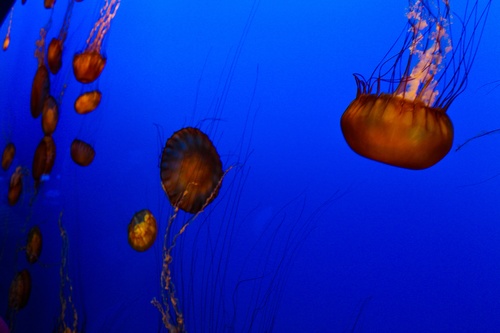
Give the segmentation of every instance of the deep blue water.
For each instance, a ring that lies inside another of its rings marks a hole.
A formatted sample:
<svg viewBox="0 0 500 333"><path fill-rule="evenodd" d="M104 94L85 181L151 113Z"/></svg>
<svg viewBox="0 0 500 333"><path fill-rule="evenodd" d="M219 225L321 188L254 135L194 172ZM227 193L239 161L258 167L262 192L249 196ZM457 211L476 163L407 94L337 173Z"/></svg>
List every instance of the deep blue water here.
<svg viewBox="0 0 500 333"><path fill-rule="evenodd" d="M60 73L51 77L51 93L57 97L63 91L59 125L53 136L58 148L54 168L35 195L33 179L26 175L21 200L13 207L7 206L8 183L16 165L31 169L34 152L43 135L39 119L32 119L29 108L31 85L38 64L33 55L40 30L53 15L48 39L58 35L67 4L64 0L57 1L54 11L44 9L41 0L15 4L9 50L0 54L0 147L11 141L18 147L13 166L0 174L0 316L6 318L10 283L17 271L26 268L31 272L32 288L27 306L15 316L15 332L52 332L60 315L59 289L62 242L57 224L60 216L69 238L68 265L80 332L159 332L162 326L159 312L149 302L160 297L163 234L172 209L160 185L158 161L164 142L176 131L187 126L199 127L211 137L226 169L232 166L215 201L189 225L173 251L173 275L189 332L262 332L269 330L279 332L500 332L500 175L499 135L492 135L473 141L456 153L455 147L481 132L499 128L500 80L500 6L494 1L465 92L456 99L448 111L456 130L453 149L442 161L427 170L413 171L381 164L356 155L344 141L338 120L357 92L352 73L369 76L405 26L408 3L402 0L350 1L215 0L205 1L123 1L103 43L108 62L98 82L89 86L101 90L104 98L96 111L83 117L72 110L75 98L88 88L74 79L70 63L75 52L81 51L104 2L87 0L75 4ZM140 254L127 244L127 226L135 212L148 207L159 221L159 234L152 248ZM90 142L97 152L94 162L84 169L70 159L69 148L75 136ZM28 265L23 249L29 228L37 224L43 233L43 250L38 264ZM452 8L462 14L466 1L451 0ZM7 31L8 17L0 29L2 40ZM179 214L175 227L190 216Z"/></svg>

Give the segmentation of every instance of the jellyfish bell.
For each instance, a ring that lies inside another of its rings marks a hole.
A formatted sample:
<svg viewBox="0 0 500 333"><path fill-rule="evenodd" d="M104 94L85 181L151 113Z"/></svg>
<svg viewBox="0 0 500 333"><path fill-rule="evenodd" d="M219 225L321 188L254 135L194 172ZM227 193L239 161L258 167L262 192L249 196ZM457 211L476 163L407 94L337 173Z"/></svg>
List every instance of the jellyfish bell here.
<svg viewBox="0 0 500 333"><path fill-rule="evenodd" d="M15 145L11 142L9 142L5 147L3 152L2 159L2 170L7 171L11 165L15 155L16 151Z"/></svg>
<svg viewBox="0 0 500 333"><path fill-rule="evenodd" d="M448 0L411 0L408 14L408 32L402 49L395 57L396 61L387 68L390 63L390 58L384 58L375 70L371 78L366 80L360 75L355 75L357 86L357 95L341 117L341 128L345 139L351 149L360 155L383 163L404 168L419 170L433 166L446 156L452 146L454 131L452 123L446 112L456 97L465 89L467 78L475 56L480 38L474 37L476 31L481 34L491 2L480 13L476 2L463 22L461 33L457 42L453 43L451 32L451 12ZM388 84L388 93L381 93L383 84Z"/></svg>
<svg viewBox="0 0 500 333"><path fill-rule="evenodd" d="M52 135L55 130L57 126L59 118L59 109L58 104L56 100L53 96L49 95L46 99L44 103L42 114L42 129L45 135Z"/></svg>
<svg viewBox="0 0 500 333"><path fill-rule="evenodd" d="M44 7L47 9L52 9L54 7L56 0L44 0Z"/></svg>
<svg viewBox="0 0 500 333"><path fill-rule="evenodd" d="M31 276L28 270L24 269L16 274L10 286L9 293L9 300L8 305L11 310L18 311L26 306L30 296L31 288Z"/></svg>
<svg viewBox="0 0 500 333"><path fill-rule="evenodd" d="M28 263L32 264L37 262L40 256L42 249L42 235L40 230L38 226L33 226L30 230L27 237L26 254L27 259Z"/></svg>
<svg viewBox="0 0 500 333"><path fill-rule="evenodd" d="M102 95L99 90L95 90L87 92L80 95L75 101L74 106L75 111L79 114L86 114L91 112L96 109L99 105L101 100Z"/></svg>
<svg viewBox="0 0 500 333"><path fill-rule="evenodd" d="M93 147L89 144L83 141L78 139L74 139L71 145L70 153L73 161L77 164L84 167L90 165L93 161L95 157L95 151Z"/></svg>
<svg viewBox="0 0 500 333"><path fill-rule="evenodd" d="M130 222L128 226L128 242L131 247L135 250L139 252L143 252L149 249L154 243L156 239L158 229L156 220L151 211L147 209L143 209L135 214Z"/></svg>
<svg viewBox="0 0 500 333"><path fill-rule="evenodd" d="M51 42L49 44L47 51L47 62L49 69L52 74L57 74L62 66L63 40L56 38L52 38Z"/></svg>
<svg viewBox="0 0 500 333"><path fill-rule="evenodd" d="M80 82L85 84L94 82L98 78L102 72L106 63L106 58L96 51L84 51L84 52L75 54L73 60L73 69L76 80Z"/></svg>
<svg viewBox="0 0 500 333"><path fill-rule="evenodd" d="M219 154L211 141L207 135L197 128L187 127L176 132L167 140L162 154L160 175L163 189L167 195L171 204L186 212L194 214L199 212L217 197L223 175L222 163Z"/></svg>
<svg viewBox="0 0 500 333"><path fill-rule="evenodd" d="M15 205L18 201L22 192L23 186L23 182L22 180L25 174L25 173L22 167L18 166L15 171L12 175L9 183L8 198L8 202L10 206L11 206Z"/></svg>
<svg viewBox="0 0 500 333"><path fill-rule="evenodd" d="M35 182L35 187L38 186L42 179L42 175L46 175L51 173L55 161L56 153L56 148L55 143L52 137L45 135L42 139L37 147L33 160L32 167L32 176Z"/></svg>
<svg viewBox="0 0 500 333"><path fill-rule="evenodd" d="M49 73L46 66L42 63L37 69L32 85L31 96L30 104L31 114L33 118L38 118L42 113L45 101L49 96L50 86Z"/></svg>

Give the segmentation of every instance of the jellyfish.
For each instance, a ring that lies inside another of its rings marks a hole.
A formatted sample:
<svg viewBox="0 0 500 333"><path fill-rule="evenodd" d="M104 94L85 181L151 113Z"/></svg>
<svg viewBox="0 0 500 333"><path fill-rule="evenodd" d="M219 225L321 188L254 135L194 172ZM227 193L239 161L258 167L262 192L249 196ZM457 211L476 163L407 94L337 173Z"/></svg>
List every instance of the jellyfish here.
<svg viewBox="0 0 500 333"><path fill-rule="evenodd" d="M102 94L99 90L94 90L92 91L86 92L80 95L76 100L74 104L75 111L79 114L86 114L91 112L97 108L100 103Z"/></svg>
<svg viewBox="0 0 500 333"><path fill-rule="evenodd" d="M51 73L55 75L57 74L62 66L62 54L70 23L70 20L75 0L68 0L68 4L62 26L59 33L58 37L54 37L49 44L47 51L47 63Z"/></svg>
<svg viewBox="0 0 500 333"><path fill-rule="evenodd" d="M476 33L481 34L485 23L491 2L489 0L484 10L479 12L477 0L471 11L461 18L462 30L457 40L451 37L451 11L448 0L410 0L408 15L408 30L402 50L394 56L389 55L381 61L370 78L366 81L361 75L355 74L357 94L341 117L341 128L345 139L351 149L360 155L376 161L399 167L418 170L433 166L447 155L452 145L454 132L452 123L446 112L456 98L464 91L480 40ZM388 92L383 92L383 84L388 84ZM391 66L391 59L397 59Z"/></svg>
<svg viewBox="0 0 500 333"><path fill-rule="evenodd" d="M42 129L45 135L52 135L55 130L57 126L59 119L59 104L53 96L49 95L45 100L42 113Z"/></svg>
<svg viewBox="0 0 500 333"><path fill-rule="evenodd" d="M173 206L192 214L197 213L205 206L209 204L217 195L223 173L222 164L218 153L207 135L198 129L189 127L180 130L173 134L171 138L167 141L162 155L160 176L163 188Z"/></svg>
<svg viewBox="0 0 500 333"><path fill-rule="evenodd" d="M12 163L13 160L15 155L16 150L15 145L11 142L9 142L5 147L3 152L2 159L2 170L7 171Z"/></svg>
<svg viewBox="0 0 500 333"><path fill-rule="evenodd" d="M26 253L27 261L31 264L36 263L40 256L42 249L42 235L40 230L38 226L33 226L30 230L27 237Z"/></svg>
<svg viewBox="0 0 500 333"><path fill-rule="evenodd" d="M8 304L10 309L16 312L25 307L29 299L31 290L31 276L28 270L24 269L17 273L12 282L10 286L9 293L9 302Z"/></svg>
<svg viewBox="0 0 500 333"><path fill-rule="evenodd" d="M10 39L11 29L13 17L14 7L12 7L11 10L9 22L6 35L4 39L3 46L3 51L6 51L8 48L10 44Z"/></svg>
<svg viewBox="0 0 500 333"><path fill-rule="evenodd" d="M11 206L15 205L18 201L22 192L23 186L22 178L24 177L25 173L24 169L20 166L18 166L15 170L15 171L12 175L10 180L8 194L8 202L10 206Z"/></svg>
<svg viewBox="0 0 500 333"><path fill-rule="evenodd" d="M44 7L47 9L52 9L54 7L56 0L44 0Z"/></svg>
<svg viewBox="0 0 500 333"><path fill-rule="evenodd" d="M71 145L70 153L73 161L77 164L84 167L89 165L93 162L95 155L95 151L93 147L89 144L83 141L78 139L74 139Z"/></svg>
<svg viewBox="0 0 500 333"><path fill-rule="evenodd" d="M130 222L128 226L128 241L130 246L135 250L139 252L143 252L149 249L153 244L156 239L157 233L157 224L156 220L150 210L144 209L135 214Z"/></svg>
<svg viewBox="0 0 500 333"><path fill-rule="evenodd" d="M104 38L110 27L111 22L116 14L120 4L120 0L105 0L105 4L100 12L100 17L93 27L87 40L85 50L74 55L73 62L73 69L75 78L82 83L90 83L95 81L100 75L106 63L106 58L101 54L102 43Z"/></svg>
<svg viewBox="0 0 500 333"><path fill-rule="evenodd" d="M48 29L50 29L50 21L48 25L40 29L40 40L37 40L36 45L35 56L38 62L38 66L33 80L31 93L30 106L31 114L33 118L38 118L42 114L45 101L48 97L50 92L50 83L49 72L45 64L44 47L45 49L45 40Z"/></svg>
<svg viewBox="0 0 500 333"><path fill-rule="evenodd" d="M32 176L35 182L35 187L37 187L41 181L42 175L50 174L51 171L55 162L56 152L56 148L55 143L52 137L45 135L42 139L37 147L33 160L32 167Z"/></svg>

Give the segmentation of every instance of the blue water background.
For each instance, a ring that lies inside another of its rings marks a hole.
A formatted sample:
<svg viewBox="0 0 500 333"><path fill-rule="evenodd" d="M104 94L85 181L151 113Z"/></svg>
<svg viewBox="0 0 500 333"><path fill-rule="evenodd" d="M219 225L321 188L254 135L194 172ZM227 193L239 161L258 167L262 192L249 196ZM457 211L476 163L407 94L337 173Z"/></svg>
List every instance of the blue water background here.
<svg viewBox="0 0 500 333"><path fill-rule="evenodd" d="M52 94L58 95L66 83L59 126L53 136L58 148L54 169L35 197L31 177L27 177L21 202L11 209L6 202L8 184L15 165L31 167L34 151L43 135L39 119L33 120L29 111L31 83L38 64L33 55L40 28L45 25L52 13L35 0L28 0L26 5L15 4L10 49L0 54L0 147L12 140L19 149L12 168L1 174L0 269L0 315L5 318L10 283L17 270L29 268L33 281L29 304L16 316L16 332L51 332L59 314L59 273L61 242L57 222L61 212L69 238L69 268L74 288L75 302L87 332L157 332L161 325L158 311L148 302L159 295L163 232L171 210L160 184L158 164L161 146L171 134L182 127L197 126L209 134L221 155L225 168L236 166L229 174L214 205L191 224L179 242L192 240L200 225L237 225L230 246L221 250L231 258L223 261L228 287L215 295L202 288L191 289L192 299L215 298L232 312L232 293L237 282L252 277L267 280L278 270L282 282L271 287L280 291L276 308L263 308L273 319L274 332L349 332L419 332L499 332L500 326L500 177L499 135L493 135L474 141L456 153L454 149L473 135L500 127L500 89L494 82L500 79L500 5L494 2L466 91L458 97L448 111L455 128L454 148L441 162L428 170L412 171L384 165L358 156L344 143L338 119L356 94L353 72L369 76L405 26L406 0L344 1L305 1L261 0L249 24L255 2L248 0L123 1L103 45L108 62L96 85L103 93L103 101L95 112L83 117L72 111L74 100L86 88L74 79L70 64L74 52L81 51L103 3L89 0L75 4L60 74L52 79ZM135 212L149 207L160 223L160 233L154 247L144 253L134 252L127 243L126 227ZM28 228L39 224L45 239L40 263L29 266L22 251ZM76 167L69 155L69 145L76 136L92 143L97 155L91 167ZM186 319L189 332L212 331L216 320L210 314L211 302L199 306L204 316ZM54 10L49 39L58 34L67 3L59 0ZM208 271L199 257L184 264L197 272L187 278L198 279ZM242 289L237 304L246 304L260 291ZM463 12L465 1L451 1L459 14ZM205 228L201 237L219 238ZM283 237L273 239L268 224ZM281 259L286 258L287 267L279 272ZM0 37L6 34L7 22L0 28ZM286 239L293 234L293 252ZM237 316L241 320L249 311L243 309ZM191 245L184 246L188 256Z"/></svg>

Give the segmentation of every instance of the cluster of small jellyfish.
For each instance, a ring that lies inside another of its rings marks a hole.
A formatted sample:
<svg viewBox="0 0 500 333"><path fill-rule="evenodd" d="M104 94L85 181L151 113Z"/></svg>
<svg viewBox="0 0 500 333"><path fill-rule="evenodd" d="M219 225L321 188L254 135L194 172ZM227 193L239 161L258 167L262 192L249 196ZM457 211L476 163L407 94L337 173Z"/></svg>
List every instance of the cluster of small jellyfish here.
<svg viewBox="0 0 500 333"><path fill-rule="evenodd" d="M368 80L356 74L357 95L341 117L341 128L346 141L353 150L362 156L387 164L410 169L425 169L439 162L450 151L453 140L453 126L446 112L454 100L464 89L480 38L474 39L474 33L483 29L491 2L481 11L476 3L463 19L463 30L456 40L450 35L451 13L449 1L412 0L407 14L408 32L394 64L384 58ZM186 127L177 131L167 140L162 152L160 168L161 185L172 207L172 212L167 222L162 249L162 264L160 280L161 294L159 299L153 298L152 303L159 312L163 325L170 332L185 332L187 328L171 270L174 247L188 227L218 196L224 178L231 167L224 169L217 149L205 133L194 127ZM39 186L43 176L50 173L55 161L55 144L51 136L57 125L59 101L50 95L50 73L56 75L62 66L61 59L74 1L70 0L64 23L58 38L52 39L47 52L47 65L45 61L45 38L51 22L42 29L35 54L38 64L31 95L31 113L34 118L42 115L43 138L36 150L33 162L32 174L35 188ZM95 82L105 67L106 59L101 52L103 39L121 2L106 0L99 17L87 40L87 48L73 57L73 71L76 79L86 86ZM73 292L67 266L68 237L62 225L61 214L59 225L63 246L60 274L61 282L61 308L59 331L65 333L78 331L78 315L71 296ZM134 215L128 226L128 241L132 249L143 252L151 248L158 235L158 224L150 209L142 209ZM27 305L31 289L31 279L28 269L16 273L11 285L9 297L10 321L15 313ZM74 162L81 166L89 166L94 159L95 151L88 143L75 138L69 151ZM75 102L75 112L84 115L97 108L101 99L101 92L95 88L82 94ZM16 205L23 188L22 179L29 172L19 165L12 174L7 198L9 205ZM29 232L26 253L29 264L37 261L41 251L41 232L37 226ZM3 151L2 168L7 172L15 155L15 145L9 142ZM180 210L192 215L173 230ZM4 50L8 48L10 40L9 34L4 40ZM66 317L69 310L72 324L68 326ZM46 8L51 8L55 4L46 3ZM382 91L385 83L388 87L387 91ZM472 29L473 33L467 33L466 29Z"/></svg>

